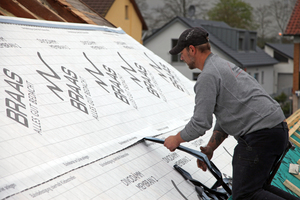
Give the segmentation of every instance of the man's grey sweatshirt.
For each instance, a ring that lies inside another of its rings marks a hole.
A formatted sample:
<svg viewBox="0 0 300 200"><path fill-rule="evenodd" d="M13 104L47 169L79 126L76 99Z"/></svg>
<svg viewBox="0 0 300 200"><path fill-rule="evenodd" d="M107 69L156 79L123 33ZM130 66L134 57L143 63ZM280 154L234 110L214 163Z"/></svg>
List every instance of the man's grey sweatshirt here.
<svg viewBox="0 0 300 200"><path fill-rule="evenodd" d="M232 63L223 59L218 56L211 53L206 60L202 72L198 77L194 90L196 94L194 112L193 116L180 134L183 140L190 141L195 139L205 134L205 131L209 130L212 126L213 115L214 113L217 120L214 130L221 131L233 136L237 139L241 136L259 130L266 128L271 128L283 121L285 117L279 104L271 97L267 93L255 79L246 72Z"/></svg>

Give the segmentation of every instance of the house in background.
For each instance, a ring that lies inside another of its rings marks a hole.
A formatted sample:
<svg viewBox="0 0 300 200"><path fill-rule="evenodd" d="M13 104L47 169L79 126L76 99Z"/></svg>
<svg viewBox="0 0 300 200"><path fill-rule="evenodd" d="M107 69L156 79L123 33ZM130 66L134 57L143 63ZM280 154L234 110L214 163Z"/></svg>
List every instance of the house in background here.
<svg viewBox="0 0 300 200"><path fill-rule="evenodd" d="M176 45L179 36L185 29L193 27L202 27L209 32L209 39L211 44L212 52L244 69L258 81L269 94L273 94L278 90L275 87L274 72L274 65L278 63L278 61L256 46L256 32L240 29L232 28L224 22L195 19L191 19L180 17L176 17L166 24L144 40L144 46L151 50L156 54L172 65L189 79L195 80L200 72L198 69L192 71L187 67L185 63L180 60L179 56L173 56L168 53L171 48Z"/></svg>
<svg viewBox="0 0 300 200"><path fill-rule="evenodd" d="M288 96L292 96L293 79L294 51L293 44L282 44L266 43L264 48L265 52L277 60L279 63L275 64L274 67L274 83L275 89L274 93L278 95L282 93L283 92Z"/></svg>
<svg viewBox="0 0 300 200"><path fill-rule="evenodd" d="M96 12L98 13L107 20L113 24L117 27L121 27L126 33L142 44L143 43L142 38L142 34L143 30L149 30L135 1L136 0L80 0L83 2Z"/></svg>

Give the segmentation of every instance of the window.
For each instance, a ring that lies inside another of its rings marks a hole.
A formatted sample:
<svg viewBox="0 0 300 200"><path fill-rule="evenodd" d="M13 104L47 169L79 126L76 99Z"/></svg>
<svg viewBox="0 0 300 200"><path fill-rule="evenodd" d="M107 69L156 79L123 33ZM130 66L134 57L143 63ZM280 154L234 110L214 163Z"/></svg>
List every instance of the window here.
<svg viewBox="0 0 300 200"><path fill-rule="evenodd" d="M254 77L259 83L259 73L254 73Z"/></svg>
<svg viewBox="0 0 300 200"><path fill-rule="evenodd" d="M128 6L129 5L125 5L125 19L129 19Z"/></svg>
<svg viewBox="0 0 300 200"><path fill-rule="evenodd" d="M180 60L180 54L176 55L172 55L171 61L174 62L182 62L184 61ZM175 45L176 47L176 45L178 41L178 39L172 39L172 49Z"/></svg>
<svg viewBox="0 0 300 200"><path fill-rule="evenodd" d="M243 40L244 42L243 38L239 38L239 45L238 43L239 47L239 51L240 51L244 50L243 45Z"/></svg>
<svg viewBox="0 0 300 200"><path fill-rule="evenodd" d="M255 51L256 43L255 45L255 40L256 39L252 38L250 40L250 49L251 51Z"/></svg>
<svg viewBox="0 0 300 200"><path fill-rule="evenodd" d="M284 62L287 63L288 62L288 58L279 53L280 52L274 51L273 56L274 58L280 62Z"/></svg>
<svg viewBox="0 0 300 200"><path fill-rule="evenodd" d="M261 84L264 84L264 71L262 71L261 74Z"/></svg>

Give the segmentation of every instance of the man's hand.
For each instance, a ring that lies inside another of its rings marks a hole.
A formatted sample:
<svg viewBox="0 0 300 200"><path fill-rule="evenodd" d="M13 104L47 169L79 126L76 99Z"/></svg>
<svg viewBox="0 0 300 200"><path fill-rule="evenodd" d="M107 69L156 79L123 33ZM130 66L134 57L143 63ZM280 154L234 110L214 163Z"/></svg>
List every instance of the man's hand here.
<svg viewBox="0 0 300 200"><path fill-rule="evenodd" d="M206 147L200 147L201 152L207 155L207 156L210 161L213 155L214 150L228 137L228 134L215 130L214 131ZM205 171L207 170L207 168L206 164L198 159L197 162L198 167Z"/></svg>
<svg viewBox="0 0 300 200"><path fill-rule="evenodd" d="M210 161L213 155L213 151L212 147L208 146L204 147L201 146L200 149L202 153L206 154L206 156L207 156ZM202 160L197 159L197 166L203 170L204 171L208 170L207 169L207 167L205 163L206 162L200 161Z"/></svg>
<svg viewBox="0 0 300 200"><path fill-rule="evenodd" d="M169 137L165 139L164 146L172 152L176 150L175 149L181 144L179 143L186 142L181 138L180 133L180 131L177 135L169 136Z"/></svg>

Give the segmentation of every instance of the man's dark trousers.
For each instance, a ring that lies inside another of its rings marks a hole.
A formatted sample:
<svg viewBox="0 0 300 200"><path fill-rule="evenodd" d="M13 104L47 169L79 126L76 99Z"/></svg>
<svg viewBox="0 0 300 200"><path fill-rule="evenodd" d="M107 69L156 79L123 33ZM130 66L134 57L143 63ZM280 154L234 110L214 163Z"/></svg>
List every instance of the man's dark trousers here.
<svg viewBox="0 0 300 200"><path fill-rule="evenodd" d="M295 199L299 200L299 198L272 185L266 184L268 177L273 166L287 147L288 141L288 129L286 123L284 122L271 129L263 129L246 135L239 138L237 147L235 147L233 159L233 198L235 200L246 200L250 199L257 200L261 199L278 200L282 200L286 199L291 200Z"/></svg>

